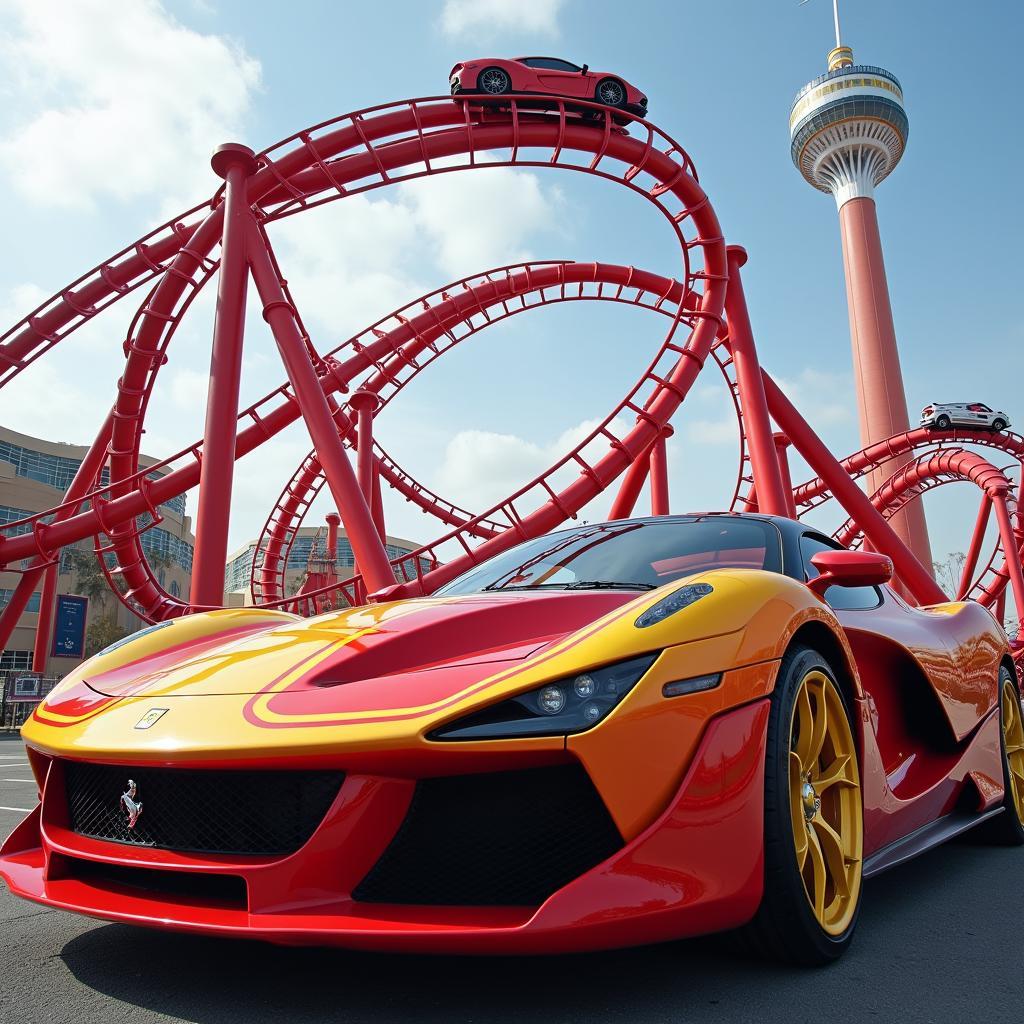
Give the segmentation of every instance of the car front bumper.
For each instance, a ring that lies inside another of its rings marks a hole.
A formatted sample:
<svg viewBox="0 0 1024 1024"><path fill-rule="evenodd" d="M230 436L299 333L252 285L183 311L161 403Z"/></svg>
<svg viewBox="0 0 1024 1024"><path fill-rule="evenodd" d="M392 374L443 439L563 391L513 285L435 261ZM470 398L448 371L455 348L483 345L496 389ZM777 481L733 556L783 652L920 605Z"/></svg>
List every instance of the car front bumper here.
<svg viewBox="0 0 1024 1024"><path fill-rule="evenodd" d="M611 856L558 890L537 906L400 905L360 902L351 895L401 824L401 789L408 781L350 773L314 835L295 854L275 858L188 854L89 839L69 829L54 771L48 774L41 803L0 847L0 873L15 895L49 906L108 920L187 932L254 938L284 944L332 945L373 950L467 953L551 953L627 946L728 929L748 921L759 904L763 886L763 778L768 700L762 698L725 712L710 721L673 799L653 822ZM187 886L165 887L164 878L195 880L201 876L207 881L226 876L240 881L238 901L198 894ZM120 872L126 868L134 873L127 882Z"/></svg>

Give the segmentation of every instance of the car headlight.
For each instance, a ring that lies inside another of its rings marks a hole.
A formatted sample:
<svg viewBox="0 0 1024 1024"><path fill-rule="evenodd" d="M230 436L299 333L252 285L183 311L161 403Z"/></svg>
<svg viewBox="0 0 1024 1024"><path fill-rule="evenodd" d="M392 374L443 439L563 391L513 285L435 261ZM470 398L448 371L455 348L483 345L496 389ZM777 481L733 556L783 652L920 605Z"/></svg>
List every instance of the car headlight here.
<svg viewBox="0 0 1024 1024"><path fill-rule="evenodd" d="M635 625L638 629L655 625L671 615L688 607L703 598L713 593L713 588L710 584L702 583L686 584L659 601L642 613L635 621Z"/></svg>
<svg viewBox="0 0 1024 1024"><path fill-rule="evenodd" d="M576 733L592 728L606 717L645 674L658 656L655 652L548 683L439 727L427 736L433 740L473 740Z"/></svg>

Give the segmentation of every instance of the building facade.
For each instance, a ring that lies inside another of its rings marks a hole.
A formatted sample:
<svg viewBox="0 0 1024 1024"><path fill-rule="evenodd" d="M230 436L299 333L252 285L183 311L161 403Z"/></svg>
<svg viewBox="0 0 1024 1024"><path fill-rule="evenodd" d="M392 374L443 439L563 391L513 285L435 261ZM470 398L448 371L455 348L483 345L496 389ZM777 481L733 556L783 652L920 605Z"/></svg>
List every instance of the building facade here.
<svg viewBox="0 0 1024 1024"><path fill-rule="evenodd" d="M83 446L50 441L28 436L0 426L0 527L59 504L88 449ZM96 586L97 563L91 539L63 549L60 557L57 595L75 595L87 598L85 626L86 640L132 632L145 624L106 589ZM171 594L188 599L194 544L189 517L185 515L185 496L180 495L161 506L162 523L141 533L142 545L158 579ZM42 593L33 593L5 649L0 654L0 673L31 669ZM49 643L45 675L59 677L74 668L83 658L55 655L53 642ZM16 572L0 572L0 610L7 605L20 577ZM156 460L142 455L141 465L153 465ZM28 530L15 527L14 534ZM103 483L109 479L104 469Z"/></svg>
<svg viewBox="0 0 1024 1024"><path fill-rule="evenodd" d="M316 559L322 559L326 549L325 529L316 527L300 527L289 551L285 579L285 595L290 596L296 593L305 578L311 555ZM225 603L237 605L252 603L251 588L253 560L258 541L253 540L242 546L229 556L225 569ZM340 580L350 578L356 571L353 551L344 529L339 529L337 545L336 571ZM387 536L385 546L389 560L399 558L419 548L419 544L402 538ZM424 571L431 567L427 559L421 559Z"/></svg>

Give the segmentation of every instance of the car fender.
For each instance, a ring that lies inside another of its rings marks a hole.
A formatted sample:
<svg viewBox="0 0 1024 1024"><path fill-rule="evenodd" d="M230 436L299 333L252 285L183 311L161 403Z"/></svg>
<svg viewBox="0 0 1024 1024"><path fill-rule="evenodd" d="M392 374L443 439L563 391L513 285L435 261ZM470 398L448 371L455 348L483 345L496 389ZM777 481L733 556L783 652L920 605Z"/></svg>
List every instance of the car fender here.
<svg viewBox="0 0 1024 1024"><path fill-rule="evenodd" d="M835 614L802 583L767 571L728 569L711 571L688 579L682 585L700 582L711 584L715 592L652 627L634 629L635 634L662 647L660 656L644 678L599 727L567 738L567 745L585 765L625 838L633 838L661 813L677 789L711 721L772 694L781 658L791 643L802 641L818 648L835 663L834 668L859 695L859 681L848 644ZM721 673L718 686L677 697L664 697L663 687L670 682ZM670 595L678 586L654 593ZM634 637L633 649L646 646ZM645 602L651 608L663 597ZM630 606L633 615L642 602Z"/></svg>

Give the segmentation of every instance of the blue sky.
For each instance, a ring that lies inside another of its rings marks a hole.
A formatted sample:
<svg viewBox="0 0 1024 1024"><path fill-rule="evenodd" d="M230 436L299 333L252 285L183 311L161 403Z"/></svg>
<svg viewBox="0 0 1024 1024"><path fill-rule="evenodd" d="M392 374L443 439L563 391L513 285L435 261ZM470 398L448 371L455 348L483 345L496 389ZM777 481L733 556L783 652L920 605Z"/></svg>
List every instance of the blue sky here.
<svg viewBox="0 0 1024 1024"><path fill-rule="evenodd" d="M230 0L0 0L0 198L6 244L0 251L0 329L97 262L213 190L207 155L222 140L243 141L258 149L305 126L367 105L446 92L448 70L457 59L487 54L550 53L622 73L650 96L650 118L689 150L729 239L750 252L744 280L761 358L839 454L859 448L850 375L849 338L835 205L803 182L789 161L787 119L794 92L823 69L832 34L829 0L650 1L641 8L607 0L344 3L295 0L285 6ZM930 400L983 400L1024 421L1019 399L1024 317L1021 312L1020 90L1014 47L1024 31L1022 5L1006 0L965 5L947 0L846 0L843 33L859 61L890 68L903 82L911 126L907 155L878 192L881 228L911 413ZM300 305L324 349L416 295L466 274L521 258L602 259L674 274L678 259L662 222L623 190L577 174L493 171L381 192L298 219L272 237ZM554 462L571 434L606 412L639 374L665 327L649 314L593 306L548 310L492 328L425 374L378 423L388 451L428 485L475 509ZM0 421L18 430L87 443L111 399L128 308L66 342L63 362L40 361L0 396ZM720 385L710 377L701 380L679 421L670 452L673 500L678 509L720 507L732 476L736 446ZM212 308L201 302L173 348L148 428L146 450L162 456L201 435ZM310 445L299 427L239 468L232 542L238 545L259 531L269 503ZM977 499L966 485L941 491L927 501L936 555L965 547ZM247 341L244 396L257 397L284 377L270 339L256 318ZM390 531L424 541L435 535L431 522L399 501L387 501Z"/></svg>

